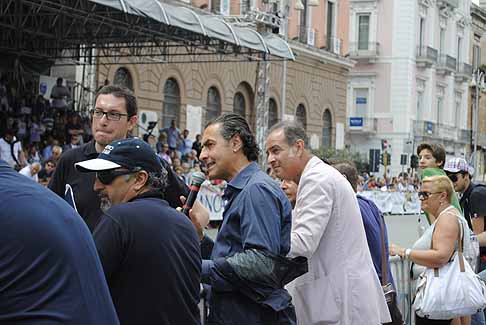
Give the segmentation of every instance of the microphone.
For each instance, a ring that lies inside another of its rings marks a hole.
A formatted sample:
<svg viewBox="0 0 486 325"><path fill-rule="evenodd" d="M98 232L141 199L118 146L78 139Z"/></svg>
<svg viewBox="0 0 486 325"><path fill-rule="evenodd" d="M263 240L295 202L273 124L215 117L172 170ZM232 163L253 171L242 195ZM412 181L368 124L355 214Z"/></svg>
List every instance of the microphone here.
<svg viewBox="0 0 486 325"><path fill-rule="evenodd" d="M192 181L190 186L189 187L190 191L185 203L183 206L182 213L183 213L187 216L189 216L189 211L192 207L194 203L195 202L201 185L205 180L206 179L205 175L201 172L196 172L192 174Z"/></svg>

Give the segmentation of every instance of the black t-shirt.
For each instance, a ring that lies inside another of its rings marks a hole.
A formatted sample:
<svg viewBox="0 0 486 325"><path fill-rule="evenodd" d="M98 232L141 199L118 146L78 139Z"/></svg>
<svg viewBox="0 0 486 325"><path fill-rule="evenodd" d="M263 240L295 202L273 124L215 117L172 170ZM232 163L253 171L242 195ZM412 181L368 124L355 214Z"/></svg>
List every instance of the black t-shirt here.
<svg viewBox="0 0 486 325"><path fill-rule="evenodd" d="M66 202L47 189L11 169L5 162L0 160L0 324L27 324L38 325L69 324L74 325L99 324L114 325L119 323L92 236L82 219Z"/></svg>
<svg viewBox="0 0 486 325"><path fill-rule="evenodd" d="M470 229L474 229L472 227L471 219L475 217L482 217L486 216L486 186L479 184L475 184L471 182L470 186L468 188L461 197L460 204L463 209L465 219L466 219L470 228ZM486 247L480 247L481 255L486 255ZM486 231L486 224L484 229Z"/></svg>
<svg viewBox="0 0 486 325"><path fill-rule="evenodd" d="M98 226L93 234L114 303L121 323L137 325L163 324L184 325L200 324L200 317L198 308L200 285L201 259L199 241L194 226L186 216L172 208L156 193L145 193L128 202L117 205L109 209L102 217Z"/></svg>
<svg viewBox="0 0 486 325"><path fill-rule="evenodd" d="M95 173L81 173L75 169L74 164L81 161L96 158L98 155L95 148L95 141L93 140L80 147L66 151L62 154L55 171L49 183L48 187L64 199L66 190L66 183L72 187L77 211L83 218L92 232L93 232L97 224L102 213L100 206L100 198L93 188L95 180ZM161 160L161 163L168 172L168 186L165 194L165 198L172 207L176 207L183 206L179 198L182 194L187 197L189 191L187 187L172 170L165 161Z"/></svg>

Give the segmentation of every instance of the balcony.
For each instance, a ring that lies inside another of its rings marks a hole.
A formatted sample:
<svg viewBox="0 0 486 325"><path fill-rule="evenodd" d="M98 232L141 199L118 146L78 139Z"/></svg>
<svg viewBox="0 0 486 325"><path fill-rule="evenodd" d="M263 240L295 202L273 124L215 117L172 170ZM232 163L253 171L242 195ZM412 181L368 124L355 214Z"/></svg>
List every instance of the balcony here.
<svg viewBox="0 0 486 325"><path fill-rule="evenodd" d="M369 62L367 63L374 62L378 58L379 54L379 43L375 42L367 43L360 42L350 43L349 58L361 62Z"/></svg>
<svg viewBox="0 0 486 325"><path fill-rule="evenodd" d="M420 67L428 68L437 63L438 57L438 51L435 49L429 46L418 46L417 50L417 54L416 58L417 66Z"/></svg>
<svg viewBox="0 0 486 325"><path fill-rule="evenodd" d="M454 57L447 55L440 55L437 67L437 72L443 74L450 74L457 71L456 70L457 66L456 65L456 60Z"/></svg>
<svg viewBox="0 0 486 325"><path fill-rule="evenodd" d="M459 64L458 62L455 78L456 81L461 82L466 82L472 79L473 70L472 65L466 63L460 62Z"/></svg>
<svg viewBox="0 0 486 325"><path fill-rule="evenodd" d="M351 134L375 134L377 131L377 119L375 118L352 117L351 117L348 120L347 131Z"/></svg>
<svg viewBox="0 0 486 325"><path fill-rule="evenodd" d="M456 141L458 136L457 131L458 129L454 126L452 126L444 124L438 124L437 130L436 134L438 138L447 141Z"/></svg>

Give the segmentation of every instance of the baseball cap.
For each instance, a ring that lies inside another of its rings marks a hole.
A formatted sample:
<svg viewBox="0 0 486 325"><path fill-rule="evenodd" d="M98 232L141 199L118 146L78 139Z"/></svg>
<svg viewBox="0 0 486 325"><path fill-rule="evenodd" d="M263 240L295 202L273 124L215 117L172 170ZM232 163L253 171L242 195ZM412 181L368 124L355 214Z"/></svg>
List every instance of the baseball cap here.
<svg viewBox="0 0 486 325"><path fill-rule="evenodd" d="M457 157L455 158L449 159L444 166L444 171L451 173L466 172L470 174L471 176L473 173L473 169L467 162L464 158Z"/></svg>
<svg viewBox="0 0 486 325"><path fill-rule="evenodd" d="M75 166L78 171L83 172L95 172L115 169L123 167L132 170L130 169L140 168L148 172L161 172L162 168L159 159L152 148L145 142L137 138L127 138L129 139L118 140L114 141L105 147L103 151L99 154L98 158L88 160L76 163Z"/></svg>

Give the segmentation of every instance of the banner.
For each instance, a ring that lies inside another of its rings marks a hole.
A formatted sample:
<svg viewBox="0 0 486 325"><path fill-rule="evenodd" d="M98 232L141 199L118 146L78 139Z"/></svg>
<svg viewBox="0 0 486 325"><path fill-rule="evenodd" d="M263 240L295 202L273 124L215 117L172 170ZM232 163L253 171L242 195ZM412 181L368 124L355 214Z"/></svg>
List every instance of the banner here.
<svg viewBox="0 0 486 325"><path fill-rule="evenodd" d="M364 191L357 193L360 195L373 201L377 206L383 213L396 214L420 214L421 210L421 205L418 196L417 192L395 192L373 191Z"/></svg>
<svg viewBox="0 0 486 325"><path fill-rule="evenodd" d="M226 184L224 181L218 184L213 184L207 180L201 185L198 195L198 199L209 211L210 217L210 221L221 221L223 213L224 206L222 197L224 188Z"/></svg>

